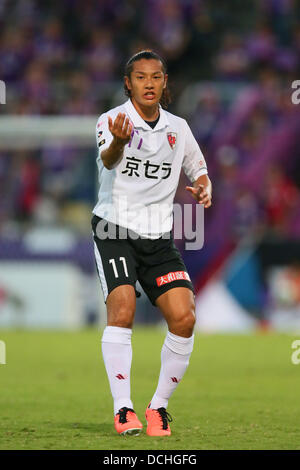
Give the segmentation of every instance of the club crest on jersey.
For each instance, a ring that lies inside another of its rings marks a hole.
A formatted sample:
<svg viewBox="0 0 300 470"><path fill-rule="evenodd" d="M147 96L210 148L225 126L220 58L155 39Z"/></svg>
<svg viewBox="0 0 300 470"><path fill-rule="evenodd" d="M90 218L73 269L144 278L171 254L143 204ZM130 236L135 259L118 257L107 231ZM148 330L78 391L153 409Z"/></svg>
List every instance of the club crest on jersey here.
<svg viewBox="0 0 300 470"><path fill-rule="evenodd" d="M172 149L174 149L175 145L176 145L177 135L177 134L173 132L169 132L168 134L167 132L167 137L169 144Z"/></svg>

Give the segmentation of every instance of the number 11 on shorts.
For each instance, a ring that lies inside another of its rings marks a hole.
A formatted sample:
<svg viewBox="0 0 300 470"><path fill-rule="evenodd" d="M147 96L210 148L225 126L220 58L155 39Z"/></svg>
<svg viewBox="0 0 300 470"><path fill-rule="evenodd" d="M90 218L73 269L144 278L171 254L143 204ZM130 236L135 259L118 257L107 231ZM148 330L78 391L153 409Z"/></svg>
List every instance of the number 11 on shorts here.
<svg viewBox="0 0 300 470"><path fill-rule="evenodd" d="M115 277L118 278L119 276L116 265L115 259L109 259L109 263L112 264L113 269ZM126 277L128 277L128 272L125 257L120 257L119 260L122 261L123 265L124 272Z"/></svg>

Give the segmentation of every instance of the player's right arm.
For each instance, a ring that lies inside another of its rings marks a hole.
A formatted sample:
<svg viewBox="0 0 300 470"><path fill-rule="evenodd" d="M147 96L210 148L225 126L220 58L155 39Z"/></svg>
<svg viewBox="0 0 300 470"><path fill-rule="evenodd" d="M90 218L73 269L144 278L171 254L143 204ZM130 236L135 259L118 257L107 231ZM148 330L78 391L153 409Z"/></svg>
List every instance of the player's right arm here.
<svg viewBox="0 0 300 470"><path fill-rule="evenodd" d="M112 117L108 116L108 127L113 137L113 139L107 149L103 150L101 154L101 158L105 167L110 170L114 168L119 162L123 156L124 149L125 145L129 142L132 130L132 126L129 119L124 113L118 113L116 118L113 122Z"/></svg>

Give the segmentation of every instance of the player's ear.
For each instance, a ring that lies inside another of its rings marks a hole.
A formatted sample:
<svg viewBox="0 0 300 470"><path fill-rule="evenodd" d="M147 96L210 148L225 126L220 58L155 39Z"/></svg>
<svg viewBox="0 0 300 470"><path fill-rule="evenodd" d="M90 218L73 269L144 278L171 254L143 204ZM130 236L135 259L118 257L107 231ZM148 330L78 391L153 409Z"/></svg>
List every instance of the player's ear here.
<svg viewBox="0 0 300 470"><path fill-rule="evenodd" d="M125 84L128 89L131 90L131 84L130 80L128 76L125 76L124 79Z"/></svg>
<svg viewBox="0 0 300 470"><path fill-rule="evenodd" d="M163 89L165 89L167 85L168 77L168 76L166 73L164 76L164 82Z"/></svg>

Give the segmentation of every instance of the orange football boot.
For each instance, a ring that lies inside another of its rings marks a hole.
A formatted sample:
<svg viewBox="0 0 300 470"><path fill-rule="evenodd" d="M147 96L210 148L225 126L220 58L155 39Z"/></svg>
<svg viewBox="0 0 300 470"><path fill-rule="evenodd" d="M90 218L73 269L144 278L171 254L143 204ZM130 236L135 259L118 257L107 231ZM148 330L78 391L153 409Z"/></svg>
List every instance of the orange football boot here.
<svg viewBox="0 0 300 470"><path fill-rule="evenodd" d="M167 436L171 435L170 427L168 423L172 421L172 418L165 408L162 407L157 409L150 409L150 403L146 410L145 416L147 421L147 429L146 433L150 436Z"/></svg>
<svg viewBox="0 0 300 470"><path fill-rule="evenodd" d="M128 408L123 406L115 416L114 421L115 428L118 433L122 435L137 435L141 432L143 425L138 419L133 409Z"/></svg>

